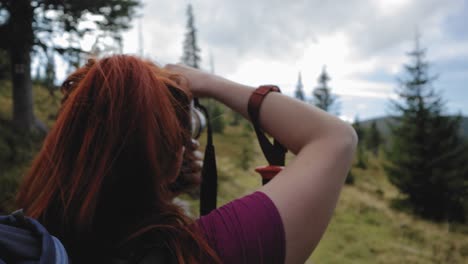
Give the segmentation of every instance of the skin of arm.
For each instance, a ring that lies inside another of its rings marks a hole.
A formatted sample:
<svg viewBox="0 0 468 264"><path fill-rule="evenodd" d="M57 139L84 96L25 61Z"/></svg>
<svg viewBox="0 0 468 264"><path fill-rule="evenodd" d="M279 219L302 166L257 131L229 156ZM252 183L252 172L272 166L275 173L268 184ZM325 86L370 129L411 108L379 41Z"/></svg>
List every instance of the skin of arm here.
<svg viewBox="0 0 468 264"><path fill-rule="evenodd" d="M269 183L258 190L269 196L277 208L283 221L286 239L286 263L304 263L316 247L326 229L335 208L342 187L352 161L357 143L357 137L353 128L338 118L327 113L315 107L281 94L272 92L268 94L261 105L259 117L262 129L280 142L297 156ZM214 75L184 66L170 64L165 69L181 74L187 78L195 96L214 98L249 119L247 111L247 105L251 94L255 88L236 83Z"/></svg>

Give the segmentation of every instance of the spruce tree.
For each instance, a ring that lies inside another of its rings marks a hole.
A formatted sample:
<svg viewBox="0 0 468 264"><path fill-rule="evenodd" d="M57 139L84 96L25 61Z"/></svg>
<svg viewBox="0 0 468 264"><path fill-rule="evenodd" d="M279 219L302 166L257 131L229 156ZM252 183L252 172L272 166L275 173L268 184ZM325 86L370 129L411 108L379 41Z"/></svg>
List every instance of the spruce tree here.
<svg viewBox="0 0 468 264"><path fill-rule="evenodd" d="M361 125L361 124L358 117L356 117L353 126L359 139L359 141L356 152L356 166L359 168L365 169L366 168L367 158L365 151L364 145L364 141L367 135L365 135L365 131Z"/></svg>
<svg viewBox="0 0 468 264"><path fill-rule="evenodd" d="M182 61L184 64L194 68L200 68L201 62L200 49L197 42L197 30L195 26L195 20L192 6L190 3L187 7L187 21L185 37L183 44L183 50ZM210 116L210 120L212 127L214 133L223 133L225 125L224 115L224 111L225 107L220 104L212 99L205 98L200 101L207 109ZM214 65L210 65L212 66L212 71L214 71Z"/></svg>
<svg viewBox="0 0 468 264"><path fill-rule="evenodd" d="M412 61L404 66L405 74L399 81L401 86L396 90L399 100L393 101L392 104L397 122L391 126L392 137L390 147L387 153L389 163L385 167L389 180L405 194L415 213L436 220L466 220L468 193L466 162L466 150L465 143L460 134L460 118L446 116L444 102L441 96L432 86L435 78L428 73L429 66L425 58L425 50L420 47L418 38L416 38L414 50L407 54Z"/></svg>
<svg viewBox="0 0 468 264"><path fill-rule="evenodd" d="M318 79L318 86L313 90L312 99L312 103L319 108L327 112L338 114L337 96L331 93L331 89L328 85L328 83L331 79L326 70L326 67L324 66L320 75Z"/></svg>
<svg viewBox="0 0 468 264"><path fill-rule="evenodd" d="M42 124L36 119L33 109L33 101L31 67L31 55L46 52L51 49L72 64L76 54L83 55L83 51L79 40L90 33L98 31L110 33L114 39L121 39L121 31L130 27L131 20L140 4L139 0L64 1L60 0L0 0L0 15L4 19L0 19L0 49L8 53L8 60L13 90L13 124L22 131L28 131L38 127L41 131ZM69 43L65 44L55 41L56 36L62 36L67 38Z"/></svg>
<svg viewBox="0 0 468 264"><path fill-rule="evenodd" d="M303 86L302 81L301 72L299 72L297 84L296 83L295 98L296 98L302 101L306 100L305 99L303 90Z"/></svg>
<svg viewBox="0 0 468 264"><path fill-rule="evenodd" d="M0 81L3 80L8 79L10 75L10 66L9 59L7 51L3 50L0 47Z"/></svg>
<svg viewBox="0 0 468 264"><path fill-rule="evenodd" d="M194 16L193 11L192 5L190 3L187 8L187 31L185 35L185 39L183 45L183 51L182 62L185 64L194 68L200 68L200 60L201 62L200 51L201 51L197 43L197 30L195 26Z"/></svg>
<svg viewBox="0 0 468 264"><path fill-rule="evenodd" d="M234 126L238 126L240 123L242 119L242 116L238 113L234 111L231 111L231 121L229 125Z"/></svg>
<svg viewBox="0 0 468 264"><path fill-rule="evenodd" d="M56 73L55 68L56 68L53 54L48 54L47 58L47 62L45 68L45 74L43 82L43 84L47 90L48 90L50 95L53 96L55 90L56 90L54 82L55 81Z"/></svg>
<svg viewBox="0 0 468 264"><path fill-rule="evenodd" d="M225 125L224 114L224 110L220 104L216 103L209 106L211 107L207 109L209 111L210 115L210 120L212 128L213 133L217 133L222 134L224 131Z"/></svg>
<svg viewBox="0 0 468 264"><path fill-rule="evenodd" d="M372 121L372 122L369 128L366 133L366 139L365 141L367 149L368 149L376 156L378 155L378 151L380 146L382 142L382 137L380 132L377 126L376 121Z"/></svg>

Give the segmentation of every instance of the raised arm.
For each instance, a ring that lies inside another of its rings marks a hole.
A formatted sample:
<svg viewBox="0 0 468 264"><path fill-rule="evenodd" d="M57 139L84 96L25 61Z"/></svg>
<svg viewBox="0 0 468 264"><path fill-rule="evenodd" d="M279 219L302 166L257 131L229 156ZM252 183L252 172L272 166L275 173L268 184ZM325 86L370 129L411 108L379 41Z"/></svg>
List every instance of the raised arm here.
<svg viewBox="0 0 468 264"><path fill-rule="evenodd" d="M350 167L357 140L356 135L352 127L339 119L305 103L277 93L270 93L264 100L260 110L260 121L261 127L296 155L294 160L268 184L259 189L269 196L279 211L283 222L286 238L286 263L304 263L319 242L329 222L337 202L342 185ZM247 109L248 100L254 88L236 83L210 74L179 65L167 65L167 69L180 73L187 77L196 96L211 97L219 101L248 118Z"/></svg>

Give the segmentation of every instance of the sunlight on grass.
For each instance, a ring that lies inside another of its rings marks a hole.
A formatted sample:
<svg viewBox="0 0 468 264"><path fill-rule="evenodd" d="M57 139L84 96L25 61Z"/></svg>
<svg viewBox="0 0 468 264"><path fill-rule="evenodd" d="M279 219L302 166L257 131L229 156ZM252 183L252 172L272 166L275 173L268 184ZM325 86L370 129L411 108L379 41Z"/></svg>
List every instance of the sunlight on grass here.
<svg viewBox="0 0 468 264"><path fill-rule="evenodd" d="M344 187L334 216L322 240L311 257L306 263L324 264L341 264L345 263L368 264L380 263L384 264L403 263L425 264L430 263L468 263L468 227L445 223L437 224L417 218L406 212L398 211L390 206L392 200L401 196L397 189L389 183L382 168L383 158L375 158L370 155L367 169L353 168L355 179L354 185ZM219 206L252 192L261 186L260 176L253 171L255 167L267 164L254 133L243 120L238 126L226 126L224 134L215 134L214 138L219 178L218 201ZM40 142L36 142L34 146L25 144L19 151L25 155L25 160L13 164L1 163L4 167L0 171L0 198L2 202L9 201L13 198L18 180L27 168ZM34 91L36 106L34 114L49 126L53 125L55 115L59 106L60 98L50 96L45 88L35 87ZM4 82L0 87L0 120L11 120L11 86ZM9 149L4 140L14 137L8 127L0 127L0 159L8 159ZM188 202L193 216L198 216L199 201L184 194L181 198ZM243 165L241 158L248 151L251 158ZM226 121L231 119L231 112L225 108ZM201 150L204 149L205 135L201 135ZM287 160L291 160L294 156L288 153Z"/></svg>

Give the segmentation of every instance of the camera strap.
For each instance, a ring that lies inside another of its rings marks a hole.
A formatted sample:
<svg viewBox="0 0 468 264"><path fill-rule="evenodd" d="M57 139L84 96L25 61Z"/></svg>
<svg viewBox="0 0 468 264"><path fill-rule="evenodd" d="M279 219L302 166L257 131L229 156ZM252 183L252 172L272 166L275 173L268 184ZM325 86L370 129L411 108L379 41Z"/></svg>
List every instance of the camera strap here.
<svg viewBox="0 0 468 264"><path fill-rule="evenodd" d="M216 208L217 198L217 170L215 153L215 149L213 143L212 130L211 123L207 121L207 141L204 158L202 172L201 176L202 180L200 188L200 216L206 215ZM194 105L204 113L207 120L210 120L209 114L207 110L204 106L200 104L198 98L194 98Z"/></svg>
<svg viewBox="0 0 468 264"><path fill-rule="evenodd" d="M285 164L285 157L287 149L283 146L275 139L272 144L261 129L259 119L259 110L265 96L270 92L281 92L277 86L271 85L264 85L256 89L249 98L248 107L248 112L256 133L260 145L265 157L270 165L256 168L256 171L261 175L263 184L267 183L282 169ZM202 172L202 181L200 189L200 216L206 215L216 208L217 198L217 170L215 152L213 142L211 122L207 122L207 142L206 146ZM209 121L209 114L206 108L200 104L198 98L194 98L194 105L201 110Z"/></svg>
<svg viewBox="0 0 468 264"><path fill-rule="evenodd" d="M273 144L270 142L260 127L259 114L261 105L266 95L270 92L277 92L281 93L280 89L276 86L272 85L264 85L257 88L252 94L249 99L248 106L248 112L256 133L260 145L265 157L270 165L256 168L256 171L261 175L263 184L267 183L280 171L285 164L285 157L287 149L279 143L275 138Z"/></svg>

